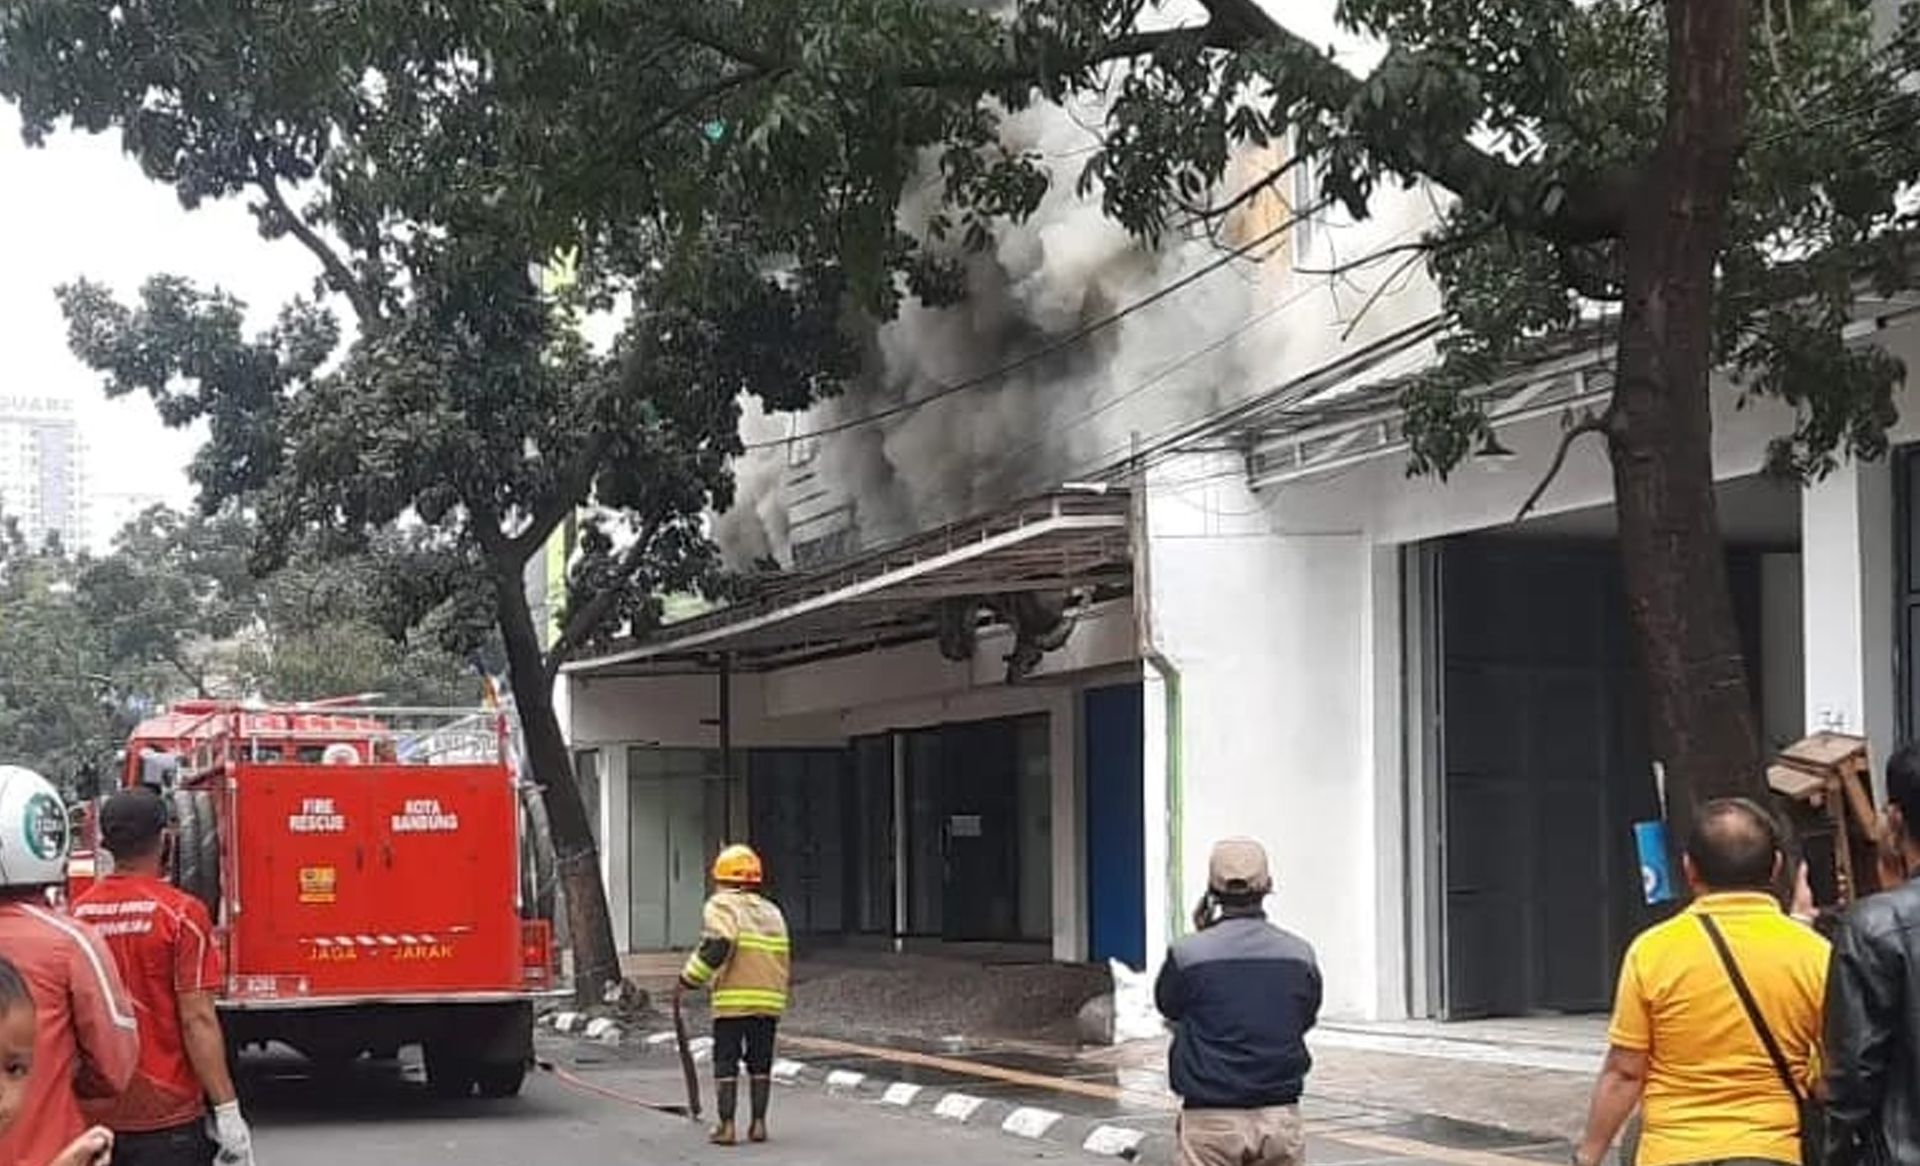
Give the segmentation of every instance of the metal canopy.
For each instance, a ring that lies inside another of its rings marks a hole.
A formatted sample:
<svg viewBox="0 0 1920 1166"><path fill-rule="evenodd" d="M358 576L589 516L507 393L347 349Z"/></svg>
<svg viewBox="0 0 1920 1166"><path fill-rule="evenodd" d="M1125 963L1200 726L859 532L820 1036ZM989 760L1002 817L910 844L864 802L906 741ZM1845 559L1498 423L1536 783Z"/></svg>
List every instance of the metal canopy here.
<svg viewBox="0 0 1920 1166"><path fill-rule="evenodd" d="M986 516L954 524L830 567L782 578L752 600L663 627L650 636L599 657L572 662L563 669L571 675L600 678L712 670L725 655L739 671L765 670L933 636L935 604L944 599L1028 591L1117 593L1131 586L1128 498L1123 491L1097 493L1055 493Z"/></svg>
<svg viewBox="0 0 1920 1166"><path fill-rule="evenodd" d="M1402 396L1432 352L1411 344L1439 335L1439 320L1434 317L1209 423L1206 436L1230 435L1235 448L1245 451L1251 484L1258 489L1406 450ZM1603 405L1614 390L1617 317L1608 314L1533 347L1510 371L1471 393L1496 428L1544 415ZM1866 293L1857 298L1854 319L1843 332L1843 339L1855 343L1919 312L1920 297L1905 293L1887 297ZM1380 374L1390 363L1415 364L1413 370Z"/></svg>
<svg viewBox="0 0 1920 1166"><path fill-rule="evenodd" d="M1410 373L1356 386L1347 385L1257 417L1257 423L1241 430L1251 482L1256 489L1378 457L1407 448L1401 397L1416 377ZM1566 336L1535 351L1525 366L1471 393L1495 427L1554 412L1605 401L1613 389L1613 349L1610 326L1598 325Z"/></svg>

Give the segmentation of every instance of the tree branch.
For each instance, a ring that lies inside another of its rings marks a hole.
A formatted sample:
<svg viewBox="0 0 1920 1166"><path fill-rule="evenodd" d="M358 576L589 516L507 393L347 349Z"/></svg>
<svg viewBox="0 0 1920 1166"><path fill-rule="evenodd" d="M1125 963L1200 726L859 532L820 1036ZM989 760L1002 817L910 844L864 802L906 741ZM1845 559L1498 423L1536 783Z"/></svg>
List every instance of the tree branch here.
<svg viewBox="0 0 1920 1166"><path fill-rule="evenodd" d="M1184 226L1190 228L1197 225L1208 224L1222 219L1250 203L1272 188L1306 160L1296 155L1272 169L1224 203L1211 206L1185 206L1191 217Z"/></svg>
<svg viewBox="0 0 1920 1166"><path fill-rule="evenodd" d="M254 155L255 184L282 226L317 258L325 271L329 284L348 299L363 330L370 330L379 320L378 307L368 290L340 257L291 206L282 193L275 178L256 148Z"/></svg>
<svg viewBox="0 0 1920 1166"><path fill-rule="evenodd" d="M531 510L527 527L505 541L503 549L517 553L523 561L537 550L565 518L581 505L592 486L593 479L615 440L611 430L602 429L593 435L571 464L560 476L546 499Z"/></svg>
<svg viewBox="0 0 1920 1166"><path fill-rule="evenodd" d="M1416 257L1444 249L1455 240L1423 238L1412 242L1385 247L1330 268L1296 268L1298 274L1315 277L1338 278L1372 266L1392 256L1402 254L1412 254Z"/></svg>
<svg viewBox="0 0 1920 1166"><path fill-rule="evenodd" d="M644 558L659 530L659 523L655 522L646 525L617 561L611 576L614 585L605 587L569 619L568 623L549 651L546 667L550 682L555 677L573 649L581 644L605 618L619 598L624 582Z"/></svg>
<svg viewBox="0 0 1920 1166"><path fill-rule="evenodd" d="M651 137L676 121L731 91L759 81L774 81L791 71L783 65L769 70L751 66L736 71L688 91L680 101L654 118L643 126L636 136L643 140Z"/></svg>
<svg viewBox="0 0 1920 1166"><path fill-rule="evenodd" d="M193 688L195 697L205 698L211 695L202 676L193 670L181 659L176 651L168 650L162 654L163 660L182 676Z"/></svg>
<svg viewBox="0 0 1920 1166"><path fill-rule="evenodd" d="M1587 413L1565 429L1546 473L1525 500L1514 518L1515 523L1524 520L1536 506L1563 468L1571 447L1580 437L1591 434L1611 435L1613 427L1613 415L1611 408L1598 414Z"/></svg>
<svg viewBox="0 0 1920 1166"><path fill-rule="evenodd" d="M1255 0L1201 0L1210 17L1205 25L1122 34L1075 60L1026 61L1010 53L999 62L916 68L881 76L880 82L906 88L997 88L1035 84L1117 61L1143 58L1173 48L1244 52L1265 44L1299 73L1292 80L1322 108L1349 111L1352 130L1378 164L1398 172L1427 177L1504 224L1561 243L1590 243L1619 237L1638 179L1638 172L1625 170L1589 175L1561 175L1504 161L1474 145L1464 137L1406 142L1400 111L1362 100L1369 82L1353 76L1320 49L1285 28ZM710 28L694 28L681 19L672 26L681 35L733 61L766 69L792 66L778 55L736 42Z"/></svg>

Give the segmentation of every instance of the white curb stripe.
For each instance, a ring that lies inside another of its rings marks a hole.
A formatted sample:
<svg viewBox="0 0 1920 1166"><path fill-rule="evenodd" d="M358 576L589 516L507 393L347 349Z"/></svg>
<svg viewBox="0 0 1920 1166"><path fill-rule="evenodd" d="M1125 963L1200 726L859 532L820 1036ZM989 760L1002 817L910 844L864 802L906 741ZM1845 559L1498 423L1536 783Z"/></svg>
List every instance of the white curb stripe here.
<svg viewBox="0 0 1920 1166"><path fill-rule="evenodd" d="M1131 1158L1135 1156L1146 1135L1144 1130L1110 1125L1103 1125L1094 1129L1088 1136L1082 1146L1084 1152L1105 1157Z"/></svg>
<svg viewBox="0 0 1920 1166"><path fill-rule="evenodd" d="M1034 1107L1020 1107L1012 1112L1002 1123L1003 1132L1029 1139L1041 1139L1062 1117L1061 1113Z"/></svg>
<svg viewBox="0 0 1920 1166"><path fill-rule="evenodd" d="M645 1039L646 1046L657 1047L676 1042L676 1033L669 1031L650 1033Z"/></svg>
<svg viewBox="0 0 1920 1166"><path fill-rule="evenodd" d="M888 1086L881 1099L883 1104L900 1107L907 1107L912 1105L922 1091L923 1086L904 1082L896 1082Z"/></svg>
<svg viewBox="0 0 1920 1166"><path fill-rule="evenodd" d="M608 1031L615 1029L615 1023L611 1018L601 1017L594 1019L587 1024L585 1030L585 1036L592 1040L601 1040Z"/></svg>
<svg viewBox="0 0 1920 1166"><path fill-rule="evenodd" d="M792 1083L798 1080L804 1071L804 1064L795 1060L777 1060L772 1069L772 1077L777 1081L784 1083Z"/></svg>
<svg viewBox="0 0 1920 1166"><path fill-rule="evenodd" d="M553 1027L558 1031L564 1033L572 1033L580 1024L583 1018L581 1014L576 1012L563 1012L556 1015L553 1019Z"/></svg>
<svg viewBox="0 0 1920 1166"><path fill-rule="evenodd" d="M857 1088L866 1080L866 1074L856 1071L840 1069L831 1071L828 1075L826 1082L828 1088L848 1090Z"/></svg>
<svg viewBox="0 0 1920 1166"><path fill-rule="evenodd" d="M961 1093L953 1092L943 1096L935 1108L935 1115L943 1119L964 1123L970 1120L984 1103L985 1099Z"/></svg>

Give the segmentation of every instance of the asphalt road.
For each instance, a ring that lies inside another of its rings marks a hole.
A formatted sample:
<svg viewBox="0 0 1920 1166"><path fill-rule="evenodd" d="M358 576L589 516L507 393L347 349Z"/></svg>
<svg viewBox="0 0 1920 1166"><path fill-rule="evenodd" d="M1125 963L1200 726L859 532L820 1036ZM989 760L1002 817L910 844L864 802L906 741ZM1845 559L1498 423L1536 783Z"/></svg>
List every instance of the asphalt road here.
<svg viewBox="0 0 1920 1166"><path fill-rule="evenodd" d="M944 1126L807 1089L779 1088L774 1095L771 1144L726 1150L706 1145L704 1129L683 1117L659 1114L567 1084L547 1073L534 1074L520 1098L503 1102L446 1103L429 1097L415 1065L383 1066L362 1063L344 1078L315 1078L304 1063L290 1057L248 1062L242 1082L262 1166L339 1166L342 1162L412 1166L443 1162L474 1166L561 1166L569 1164L693 1162L796 1165L831 1162L839 1166L939 1166L1052 1158L1095 1161L1057 1147L1020 1145L996 1131ZM618 1063L557 1043L541 1049L595 1088L642 1099L682 1100L680 1078L671 1064Z"/></svg>

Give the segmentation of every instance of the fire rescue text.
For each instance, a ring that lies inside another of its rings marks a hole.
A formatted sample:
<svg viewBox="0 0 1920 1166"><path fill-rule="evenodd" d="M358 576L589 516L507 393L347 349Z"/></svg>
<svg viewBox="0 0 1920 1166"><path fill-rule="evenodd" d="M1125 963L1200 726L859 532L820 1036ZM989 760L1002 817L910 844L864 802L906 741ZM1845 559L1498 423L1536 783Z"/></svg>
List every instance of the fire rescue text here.
<svg viewBox="0 0 1920 1166"><path fill-rule="evenodd" d="M304 798L301 803L301 812L289 816L289 831L296 833L344 833L346 828L345 815L338 813L333 798Z"/></svg>

